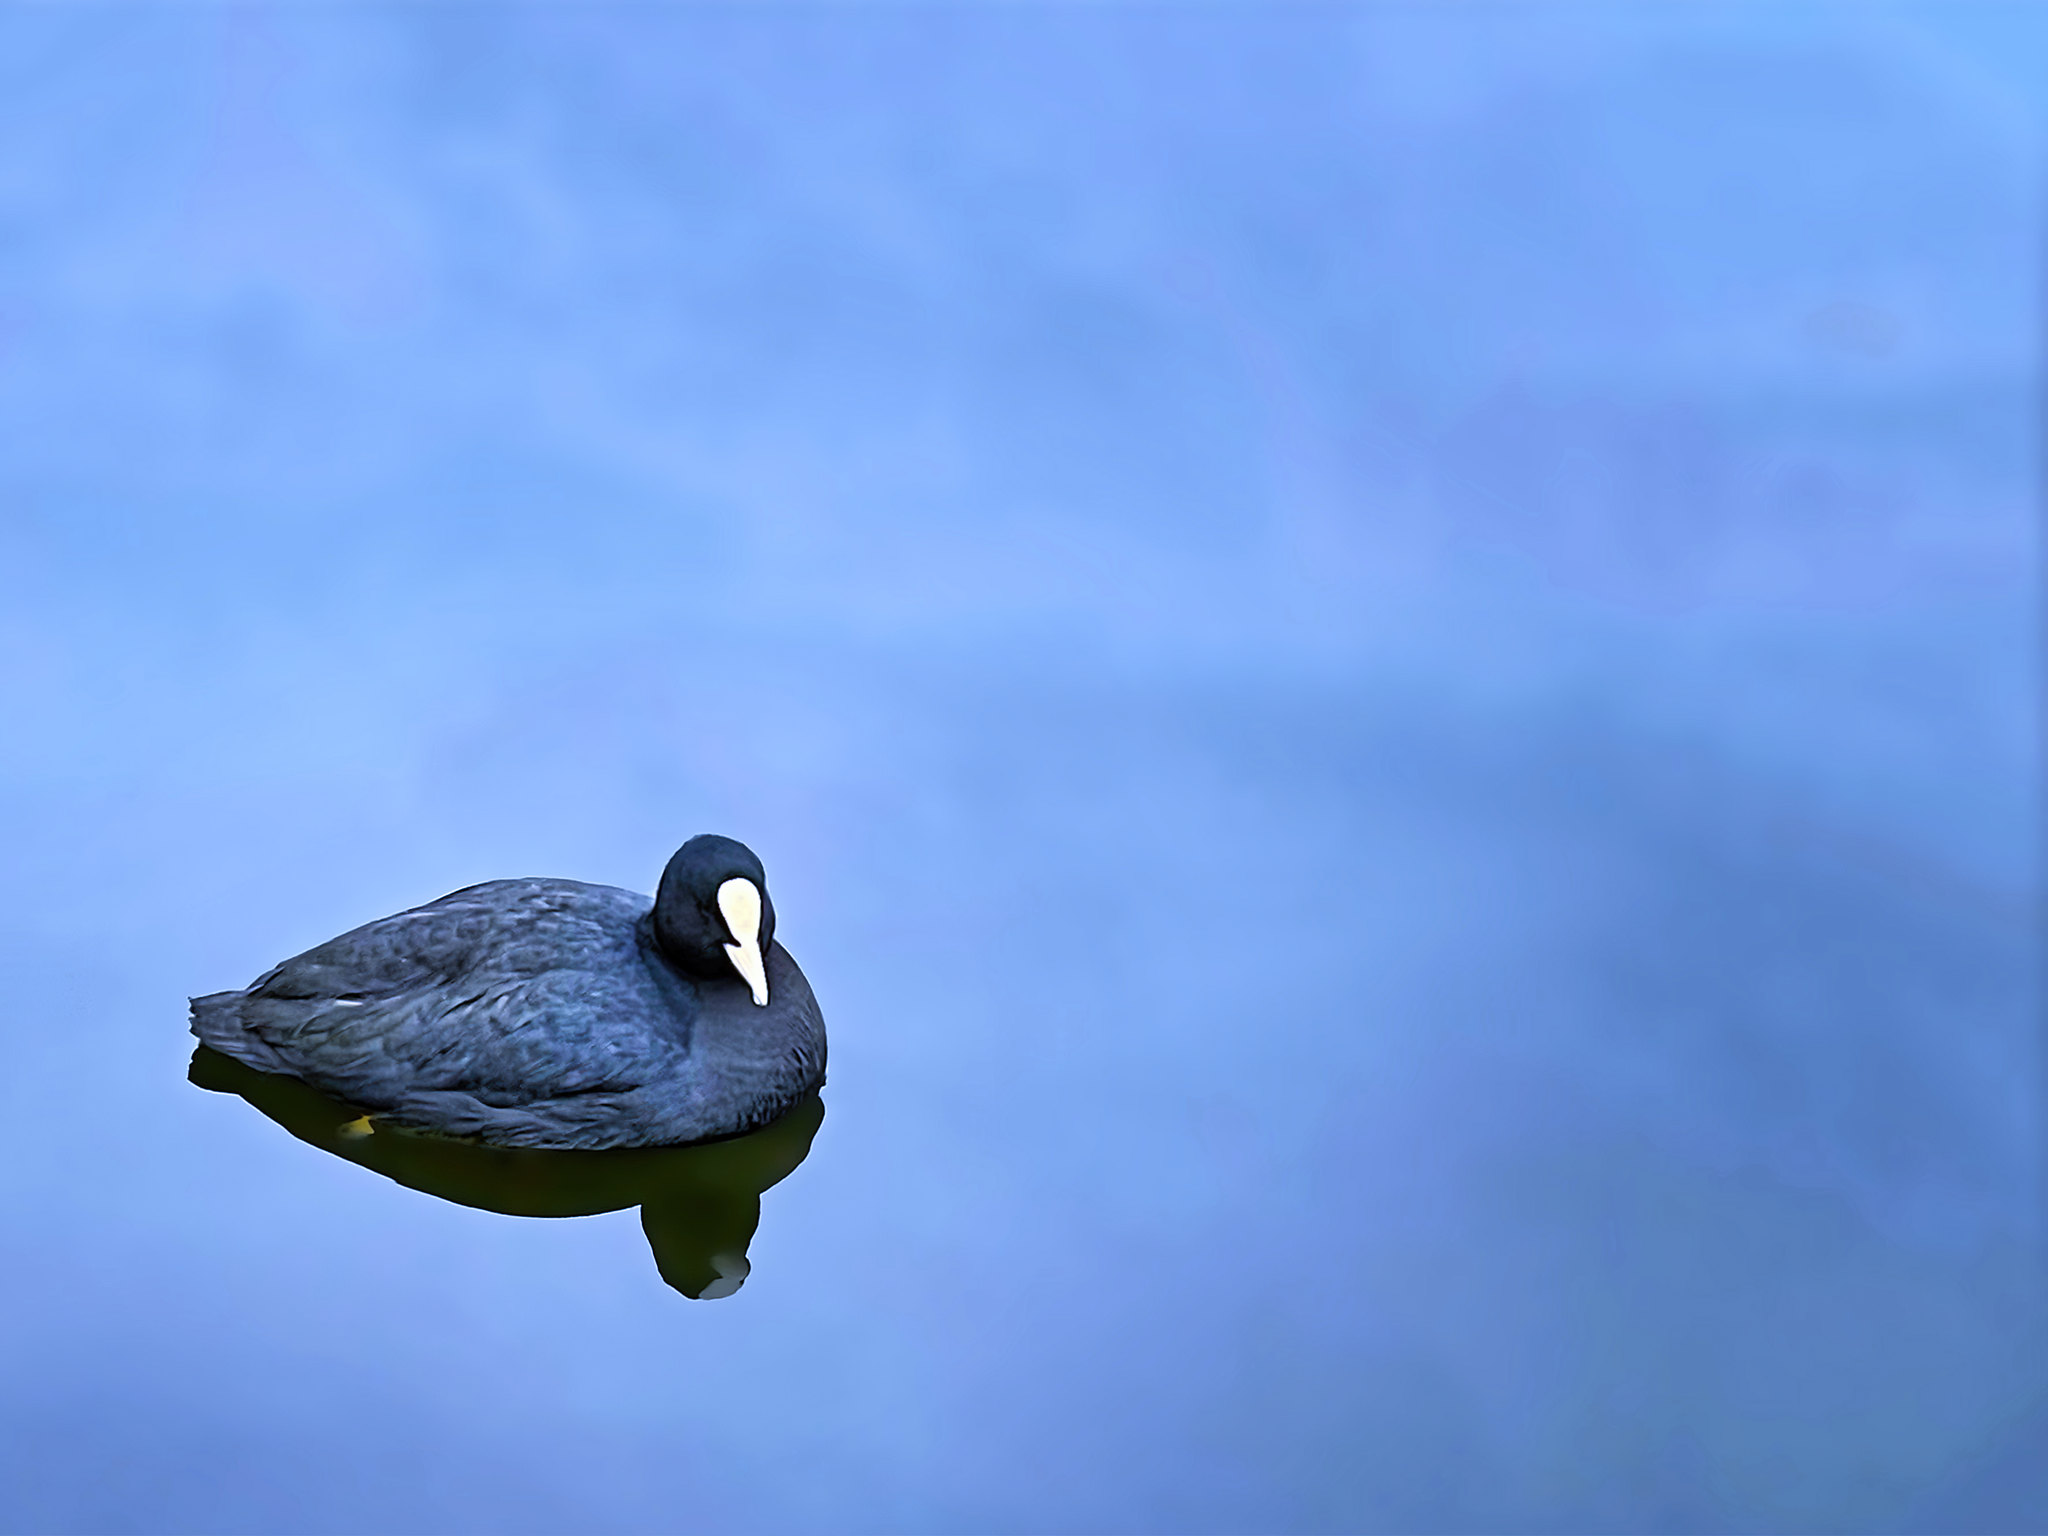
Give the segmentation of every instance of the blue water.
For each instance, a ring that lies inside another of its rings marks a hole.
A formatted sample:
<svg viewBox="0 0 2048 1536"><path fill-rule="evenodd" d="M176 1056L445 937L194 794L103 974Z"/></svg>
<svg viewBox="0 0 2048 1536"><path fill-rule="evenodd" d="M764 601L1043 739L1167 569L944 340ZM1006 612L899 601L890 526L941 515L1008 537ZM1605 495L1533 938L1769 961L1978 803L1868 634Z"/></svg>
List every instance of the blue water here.
<svg viewBox="0 0 2048 1536"><path fill-rule="evenodd" d="M2039 348L2048 26L2025 7L646 7L19 7L0 14L0 954L9 1004L0 1191L0 1527L35 1532L2048 1531L2048 1243L2041 1135ZM351 926L481 879L548 874L649 889L678 843L706 829L749 841L833 1032L827 1116L808 1161L766 1195L743 1290L695 1303L662 1285L632 1212L547 1222L446 1205L298 1142L238 1100L187 1085L184 1004Z"/></svg>

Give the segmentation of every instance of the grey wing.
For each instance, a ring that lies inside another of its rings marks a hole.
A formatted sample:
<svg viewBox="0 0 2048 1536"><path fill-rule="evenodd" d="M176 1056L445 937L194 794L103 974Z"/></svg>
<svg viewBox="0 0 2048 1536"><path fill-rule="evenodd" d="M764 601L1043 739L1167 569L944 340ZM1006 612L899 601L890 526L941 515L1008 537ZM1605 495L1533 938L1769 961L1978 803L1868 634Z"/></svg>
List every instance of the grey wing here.
<svg viewBox="0 0 2048 1536"><path fill-rule="evenodd" d="M660 1066L631 1010L606 993L638 968L631 927L638 913L627 893L557 881L507 881L476 887L346 933L275 968L236 998L243 1059L268 1070L288 1072L353 1103L435 1123L548 1100L630 1093ZM195 1031L213 1043L201 1011L215 999L200 999L194 1009Z"/></svg>

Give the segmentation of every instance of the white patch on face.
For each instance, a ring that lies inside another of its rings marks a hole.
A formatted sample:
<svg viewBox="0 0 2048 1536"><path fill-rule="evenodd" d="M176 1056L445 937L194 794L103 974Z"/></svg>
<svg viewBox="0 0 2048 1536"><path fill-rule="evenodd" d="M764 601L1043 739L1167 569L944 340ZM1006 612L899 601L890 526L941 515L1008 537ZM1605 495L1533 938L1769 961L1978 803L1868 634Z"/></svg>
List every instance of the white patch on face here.
<svg viewBox="0 0 2048 1536"><path fill-rule="evenodd" d="M735 969L747 983L756 1006L765 1006L768 1000L768 988L760 942L762 900L759 889L748 879L736 877L722 883L716 893L717 906L735 940L723 946Z"/></svg>

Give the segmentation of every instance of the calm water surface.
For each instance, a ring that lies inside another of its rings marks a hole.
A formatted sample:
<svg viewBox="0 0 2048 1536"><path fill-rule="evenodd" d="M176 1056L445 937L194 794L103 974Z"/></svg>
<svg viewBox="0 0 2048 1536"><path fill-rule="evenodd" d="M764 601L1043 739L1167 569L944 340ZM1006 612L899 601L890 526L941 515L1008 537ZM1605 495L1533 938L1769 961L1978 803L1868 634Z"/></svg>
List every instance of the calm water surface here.
<svg viewBox="0 0 2048 1536"><path fill-rule="evenodd" d="M2038 414L2043 29L2028 10L774 9L573 8L17 9L0 15L1 960L8 990L0 1529L38 1531L2048 1531L2048 1313L2041 1181ZM771 1144L621 1177L409 1163L289 1104L194 1088L184 1004L371 918L485 879L547 874L648 890L676 845L705 829L747 840L831 1027L830 1111Z"/></svg>

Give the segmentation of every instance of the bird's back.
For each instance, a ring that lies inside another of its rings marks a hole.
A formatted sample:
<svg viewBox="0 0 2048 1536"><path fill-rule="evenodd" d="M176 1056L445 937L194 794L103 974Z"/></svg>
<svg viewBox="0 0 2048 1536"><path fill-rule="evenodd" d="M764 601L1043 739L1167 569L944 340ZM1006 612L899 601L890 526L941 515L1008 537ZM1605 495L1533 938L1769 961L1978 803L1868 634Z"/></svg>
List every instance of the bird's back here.
<svg viewBox="0 0 2048 1536"><path fill-rule="evenodd" d="M216 994L193 1001L193 1032L217 1049L263 1071L288 1073L332 1095L404 1123L516 1145L603 1145L650 1139L638 1099L651 1083L673 1083L685 1072L698 1001L693 984L650 955L641 939L647 899L613 888L561 879L492 881L355 929L275 967L244 992Z"/></svg>

